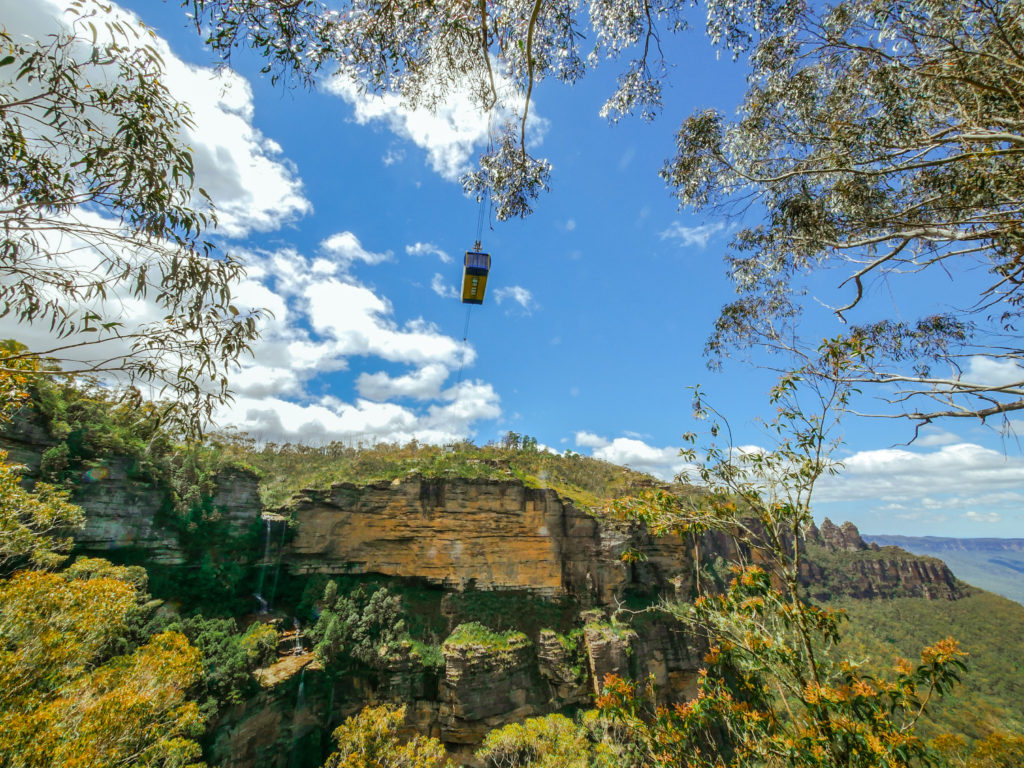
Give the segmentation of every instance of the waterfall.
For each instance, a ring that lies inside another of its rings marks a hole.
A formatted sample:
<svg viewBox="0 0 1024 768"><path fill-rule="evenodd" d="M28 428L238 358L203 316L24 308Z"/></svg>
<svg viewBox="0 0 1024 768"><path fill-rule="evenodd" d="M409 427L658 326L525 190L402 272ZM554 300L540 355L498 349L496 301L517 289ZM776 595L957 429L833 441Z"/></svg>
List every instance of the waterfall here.
<svg viewBox="0 0 1024 768"><path fill-rule="evenodd" d="M287 521L282 519L282 528L280 542L278 548L274 578L269 599L270 607L272 610L277 588L283 551L287 529Z"/></svg>
<svg viewBox="0 0 1024 768"><path fill-rule="evenodd" d="M306 669L303 666L300 677L295 708L293 713L293 717L291 731L291 744L288 762L289 768L293 768L296 764L296 760L298 756L296 752L296 747L298 740L298 729L300 712L304 706L304 700L305 696L304 687L304 677Z"/></svg>
<svg viewBox="0 0 1024 768"><path fill-rule="evenodd" d="M265 525L264 548L257 589L254 595L259 605L258 612L265 615L269 609L268 601L263 597L263 593L266 570L269 558L269 554L271 533L271 522L269 518L265 518Z"/></svg>
<svg viewBox="0 0 1024 768"><path fill-rule="evenodd" d="M301 638L302 636L300 623L296 617L293 617L293 623L294 633L293 638L294 640L293 655L301 655L304 653L304 649ZM300 680L300 692L301 690L301 678Z"/></svg>

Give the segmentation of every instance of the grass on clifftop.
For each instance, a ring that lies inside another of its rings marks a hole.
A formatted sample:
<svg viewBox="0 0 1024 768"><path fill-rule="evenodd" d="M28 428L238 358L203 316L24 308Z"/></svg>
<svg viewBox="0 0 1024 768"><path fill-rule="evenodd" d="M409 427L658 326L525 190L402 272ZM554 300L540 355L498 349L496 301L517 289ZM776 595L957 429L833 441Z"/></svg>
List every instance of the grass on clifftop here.
<svg viewBox="0 0 1024 768"><path fill-rule="evenodd" d="M295 493L307 488L323 489L338 481L365 484L418 474L428 478L519 480L531 488L550 488L581 507L598 507L619 496L662 484L653 476L568 451L560 455L541 450L534 438L510 433L498 444L479 446L467 441L444 447L417 443L352 446L336 442L320 446L266 443L261 445L242 433L213 434L201 444L182 445L162 425L159 403L141 403L121 392L108 390L85 378L55 377L34 384L31 409L52 442L42 458L41 478L74 488L92 465L114 456L133 458L136 474L153 477L171 491L175 507L182 513L211 493L217 472L230 468L253 469L261 475L261 493L264 506L271 509L284 505Z"/></svg>
<svg viewBox="0 0 1024 768"><path fill-rule="evenodd" d="M361 484L392 480L415 474L428 478L517 479L532 488L550 488L581 506L601 506L612 499L640 489L660 485L660 481L649 475L571 452L558 455L539 450L529 438L506 440L501 444L480 446L467 442L445 447L412 442L404 445L386 444L352 447L337 442L322 446L266 444L259 448L252 440L240 438L227 441L223 447L235 459L259 471L262 477L261 488L264 504L269 508L280 507L297 492L307 488L325 488L340 481Z"/></svg>
<svg viewBox="0 0 1024 768"><path fill-rule="evenodd" d="M474 647L496 652L518 649L530 642L524 633L516 631L502 632L494 632L478 622L467 622L459 625L443 643L443 648Z"/></svg>

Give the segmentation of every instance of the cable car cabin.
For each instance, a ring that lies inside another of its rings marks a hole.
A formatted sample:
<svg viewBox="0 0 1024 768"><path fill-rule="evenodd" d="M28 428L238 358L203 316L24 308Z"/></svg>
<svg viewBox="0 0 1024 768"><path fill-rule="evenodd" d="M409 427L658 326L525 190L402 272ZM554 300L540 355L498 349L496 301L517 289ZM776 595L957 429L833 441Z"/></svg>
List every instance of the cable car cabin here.
<svg viewBox="0 0 1024 768"><path fill-rule="evenodd" d="M489 254L472 251L467 251L465 255L464 270L462 288L462 303L471 304L482 304L491 261Z"/></svg>

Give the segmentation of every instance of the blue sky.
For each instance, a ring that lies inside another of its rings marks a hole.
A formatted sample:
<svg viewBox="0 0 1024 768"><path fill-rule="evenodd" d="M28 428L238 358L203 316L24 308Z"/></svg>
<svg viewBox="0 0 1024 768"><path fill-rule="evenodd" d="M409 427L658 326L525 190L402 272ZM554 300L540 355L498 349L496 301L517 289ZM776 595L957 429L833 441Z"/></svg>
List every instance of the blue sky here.
<svg viewBox="0 0 1024 768"><path fill-rule="evenodd" d="M614 61L600 67L572 89L545 81L534 92L534 151L553 162L552 187L526 221L486 222L481 240L494 261L486 302L470 313L468 346L461 345L467 310L452 294L460 279L462 254L475 240L479 207L463 195L455 178L473 164L487 134L484 120L453 101L436 117L405 112L395 100L374 100L326 80L313 91L272 86L254 57L240 51L229 70L218 70L176 2L122 2L158 32L168 65L168 85L195 110L196 128L186 136L196 153L199 183L211 193L221 213L218 243L250 263L250 277L240 288L243 300L275 310L253 360L236 378L237 402L219 418L266 441L495 440L508 430L528 434L555 450L572 449L668 477L677 469L681 433L693 429L686 386L700 383L744 444L764 444L754 418L767 413L772 375L736 362L717 374L706 369L701 348L717 312L731 296L722 258L731 224L723 219L680 211L656 171L671 153L678 122L696 108L734 110L743 93L745 66L717 56L703 37L694 33L665 40L668 58L676 63L662 116L650 125L634 119L611 125L597 115L618 73ZM1024 464L1018 445L975 423L938 425L907 447L913 429L907 423L852 418L845 423L847 473L821 489L817 515L852 520L866 533L973 536L1023 536ZM57 0L0 0L9 29L40 35L58 9ZM937 286L897 297L878 285L871 301L896 313L935 301ZM827 312L815 312L814 331L823 337L837 330ZM31 329L10 332L37 344Z"/></svg>

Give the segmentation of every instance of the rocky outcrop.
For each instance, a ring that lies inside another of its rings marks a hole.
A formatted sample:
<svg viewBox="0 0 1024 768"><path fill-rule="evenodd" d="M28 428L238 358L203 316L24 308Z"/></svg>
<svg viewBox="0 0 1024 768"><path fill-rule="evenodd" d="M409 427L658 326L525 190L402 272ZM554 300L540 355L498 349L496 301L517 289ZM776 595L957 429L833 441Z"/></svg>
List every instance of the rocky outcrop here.
<svg viewBox="0 0 1024 768"><path fill-rule="evenodd" d="M581 647L581 638L564 638L552 630L546 629L541 631L537 645L538 670L542 678L551 686L550 699L561 703L565 706L584 704L589 700L590 691L588 669L585 665L585 648Z"/></svg>
<svg viewBox="0 0 1024 768"><path fill-rule="evenodd" d="M160 524L161 515L165 517L170 503L166 490L138 476L135 470L135 462L127 458L120 457L107 460L95 479L84 483L73 495L73 500L86 511L86 526L75 534L76 547L91 553L103 553L111 550L128 549L143 550L153 562L172 565L184 563L184 557L176 532Z"/></svg>
<svg viewBox="0 0 1024 768"><path fill-rule="evenodd" d="M143 550L151 561L167 565L181 565L185 558L177 532L165 523L170 517L170 499L167 490L137 472L134 460L122 457L105 460L100 472L93 472L73 494L72 500L86 511L86 526L75 534L76 547L92 554L121 549ZM227 522L230 530L242 535L259 517L261 509L257 476L250 472L239 470L227 470L217 478L215 491L211 501L213 512Z"/></svg>
<svg viewBox="0 0 1024 768"><path fill-rule="evenodd" d="M841 526L837 526L826 516L820 528L812 528L809 533L808 538L834 551L847 551L854 552L869 549L868 545L862 538L856 526L849 522L845 522Z"/></svg>
<svg viewBox="0 0 1024 768"><path fill-rule="evenodd" d="M129 549L142 550L148 561L165 565L180 565L185 561L177 532L167 525L171 501L168 489L162 487L140 468L136 460L125 456L108 456L83 469L73 484L72 500L86 511L86 526L74 534L77 549L93 554ZM258 477L252 472L241 469L227 469L218 476L211 504L214 512L227 522L231 530L242 533L261 515ZM8 451L8 460L26 467L26 482L34 482L47 450L58 444L50 435L38 413L30 408L23 408L0 432L0 449Z"/></svg>
<svg viewBox="0 0 1024 768"><path fill-rule="evenodd" d="M539 682L536 654L532 643L523 635L512 637L506 647L496 648L472 644L444 645L445 668L439 691L440 705L439 712L441 740L450 744L479 744L488 731L544 712L547 701Z"/></svg>
<svg viewBox="0 0 1024 768"><path fill-rule="evenodd" d="M830 573L826 571L809 585L813 594L820 599L840 595L861 599L909 597L921 597L932 600L955 600L963 596L962 586L944 563L937 559L914 556L895 548L882 548L872 557L861 558L844 562L841 567Z"/></svg>
<svg viewBox="0 0 1024 768"><path fill-rule="evenodd" d="M395 646L374 672L328 680L311 654L287 655L257 675L263 690L257 697L224 713L219 721L213 752L222 765L237 768L256 765L287 765L269 759L288 754L295 744L325 726L329 707L334 725L366 704L392 703L406 706L406 733L438 737L463 764L474 764L473 753L488 732L508 724L578 706L588 707L608 673L654 680L656 694L663 704L695 695L699 656L691 647L692 639L669 621L653 618L635 629L608 621L600 611L590 611L587 626L567 637L545 629L535 643L519 632L479 639L455 635L443 644L444 667L427 669L410 642Z"/></svg>
<svg viewBox="0 0 1024 768"><path fill-rule="evenodd" d="M630 662L634 658L637 634L629 628L606 624L590 623L584 629L591 684L595 695L600 694L604 679L610 674L625 678L634 677Z"/></svg>
<svg viewBox="0 0 1024 768"><path fill-rule="evenodd" d="M819 529L812 529L807 538L808 558L803 578L811 594L817 599L844 596L862 599L908 597L954 600L963 596L963 587L943 561L935 558L915 555L893 546L881 547L866 544L855 526L849 522L837 527L826 518Z"/></svg>
<svg viewBox="0 0 1024 768"><path fill-rule="evenodd" d="M297 524L295 538L286 550L285 559L293 573L359 574L373 573L419 579L451 589L524 590L547 596L573 595L592 603L609 603L630 579L629 570L618 557L630 545L630 534L608 526L563 500L554 491L528 488L517 480L430 480L414 477L365 486L343 483L324 491L305 491L288 509Z"/></svg>
<svg viewBox="0 0 1024 768"><path fill-rule="evenodd" d="M0 449L7 452L9 462L24 466L29 477L33 476L38 472L44 452L55 444L36 411L26 407L18 411L0 432Z"/></svg>

